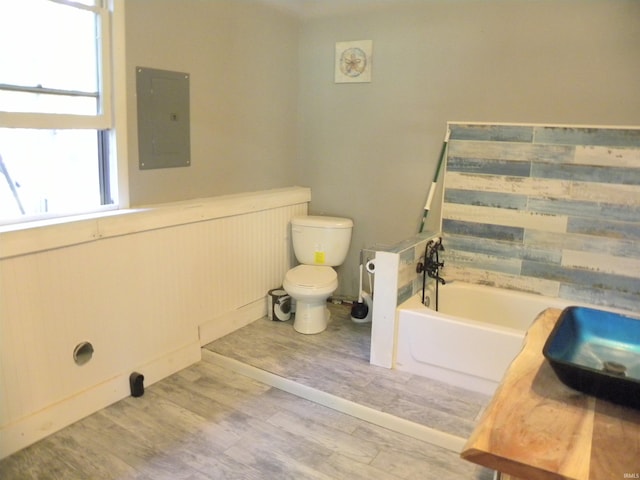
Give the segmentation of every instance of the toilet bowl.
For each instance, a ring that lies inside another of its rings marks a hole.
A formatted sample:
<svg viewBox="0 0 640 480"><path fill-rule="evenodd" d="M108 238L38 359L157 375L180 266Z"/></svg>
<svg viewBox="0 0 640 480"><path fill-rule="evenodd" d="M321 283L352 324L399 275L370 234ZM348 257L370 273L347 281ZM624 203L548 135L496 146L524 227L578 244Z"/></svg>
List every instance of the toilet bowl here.
<svg viewBox="0 0 640 480"><path fill-rule="evenodd" d="M304 216L293 217L290 222L292 244L296 259L300 264L287 272L282 283L283 288L296 302L294 328L297 332L305 334L316 334L326 329L329 318L329 312L326 306L327 299L338 287L337 272L332 268L343 264L350 245L353 221L347 218L323 216Z"/></svg>
<svg viewBox="0 0 640 480"><path fill-rule="evenodd" d="M337 275L334 269L329 266L309 265L303 264L293 268L286 273L283 283L283 288L296 302L296 310L293 328L300 333L309 334L320 333L326 329L330 314L326 304L327 299L338 287Z"/></svg>

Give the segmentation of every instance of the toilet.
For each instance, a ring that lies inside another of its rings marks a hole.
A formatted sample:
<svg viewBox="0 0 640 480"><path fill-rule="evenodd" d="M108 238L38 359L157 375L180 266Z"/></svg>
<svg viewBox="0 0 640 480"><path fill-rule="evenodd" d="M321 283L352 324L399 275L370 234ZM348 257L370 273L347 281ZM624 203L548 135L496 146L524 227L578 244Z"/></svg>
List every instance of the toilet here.
<svg viewBox="0 0 640 480"><path fill-rule="evenodd" d="M283 282L283 288L296 302L295 318L293 327L297 332L305 334L317 334L326 329L330 313L326 306L327 299L338 287L337 274L332 267L340 265L344 262L350 245L353 223L351 219L325 216L298 216L291 219L292 242L295 255L300 264L287 272Z"/></svg>

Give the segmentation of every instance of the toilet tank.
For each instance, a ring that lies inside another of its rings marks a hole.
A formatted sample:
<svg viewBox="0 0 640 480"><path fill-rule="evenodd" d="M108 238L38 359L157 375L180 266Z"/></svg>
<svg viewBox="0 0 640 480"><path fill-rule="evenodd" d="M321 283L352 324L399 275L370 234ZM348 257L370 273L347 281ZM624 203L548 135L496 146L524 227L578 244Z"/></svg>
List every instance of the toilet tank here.
<svg viewBox="0 0 640 480"><path fill-rule="evenodd" d="M310 265L338 266L344 262L349 248L353 224L351 219L346 218L323 216L300 216L291 218L292 241L295 255L300 263Z"/></svg>

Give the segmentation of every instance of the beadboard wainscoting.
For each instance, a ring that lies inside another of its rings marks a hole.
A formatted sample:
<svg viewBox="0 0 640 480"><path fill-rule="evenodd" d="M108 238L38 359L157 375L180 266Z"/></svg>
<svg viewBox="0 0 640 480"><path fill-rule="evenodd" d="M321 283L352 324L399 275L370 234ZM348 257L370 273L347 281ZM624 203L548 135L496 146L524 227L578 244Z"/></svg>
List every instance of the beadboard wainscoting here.
<svg viewBox="0 0 640 480"><path fill-rule="evenodd" d="M266 291L279 286L293 260L289 235L289 218L307 213L310 191L306 188L295 187L156 206L30 228L24 226L0 231L0 459L130 394L129 376L134 370L144 375L147 386L201 359L201 346L266 314ZM93 347L92 358L82 366L74 362L74 348L85 341Z"/></svg>
<svg viewBox="0 0 640 480"><path fill-rule="evenodd" d="M640 311L640 128L590 128L558 126L451 124L447 158L442 219L446 265L443 275L449 280L455 279L633 311Z"/></svg>

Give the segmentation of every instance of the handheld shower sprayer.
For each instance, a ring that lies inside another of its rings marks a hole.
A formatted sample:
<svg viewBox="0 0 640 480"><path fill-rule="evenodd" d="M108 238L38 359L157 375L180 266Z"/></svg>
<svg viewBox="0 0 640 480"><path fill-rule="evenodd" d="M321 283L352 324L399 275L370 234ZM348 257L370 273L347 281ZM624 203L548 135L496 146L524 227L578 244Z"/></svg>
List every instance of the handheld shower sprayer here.
<svg viewBox="0 0 640 480"><path fill-rule="evenodd" d="M446 283L445 279L440 276L440 268L444 267L444 262L440 260L439 253L445 250L442 242L442 238L440 237L436 240L431 239L426 243L424 257L424 263L419 262L417 266L417 273L422 273L423 277L422 299L422 303L425 304L426 286L427 277L432 278L436 281L435 290L435 309L438 310L438 288L439 284L445 285Z"/></svg>

